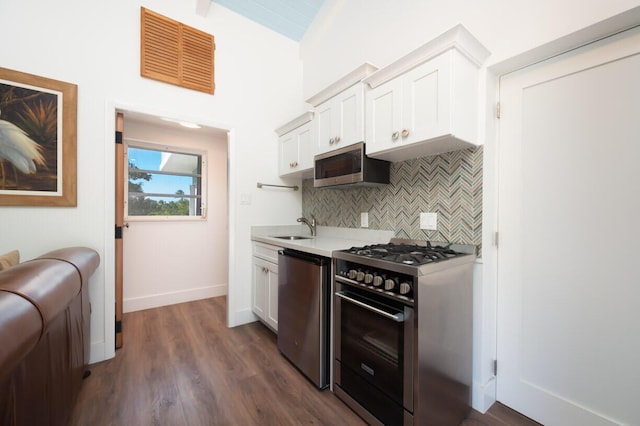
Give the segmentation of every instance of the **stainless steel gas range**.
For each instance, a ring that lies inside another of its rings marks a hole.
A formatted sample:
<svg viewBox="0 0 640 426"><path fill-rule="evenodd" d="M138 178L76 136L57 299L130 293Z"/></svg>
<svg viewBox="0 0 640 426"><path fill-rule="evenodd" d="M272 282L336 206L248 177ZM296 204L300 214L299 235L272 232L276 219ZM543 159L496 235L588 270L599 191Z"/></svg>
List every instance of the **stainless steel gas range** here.
<svg viewBox="0 0 640 426"><path fill-rule="evenodd" d="M401 425L458 425L470 411L472 370L472 272L476 246L439 244L407 240L393 240L388 244L357 247L333 253L334 289L334 393L370 424Z"/></svg>

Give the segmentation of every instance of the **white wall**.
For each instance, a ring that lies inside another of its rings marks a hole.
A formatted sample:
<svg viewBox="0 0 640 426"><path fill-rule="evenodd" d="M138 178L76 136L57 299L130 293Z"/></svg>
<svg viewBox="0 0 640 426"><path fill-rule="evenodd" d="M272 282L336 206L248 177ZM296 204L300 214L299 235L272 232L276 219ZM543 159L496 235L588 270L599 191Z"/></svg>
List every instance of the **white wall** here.
<svg viewBox="0 0 640 426"><path fill-rule="evenodd" d="M160 149L165 146L192 150L196 149L206 153L205 177L206 201L206 220L168 221L129 219L123 231L124 242L123 291L123 311L128 312L227 294L228 271L227 162L227 132L214 132L207 128L195 129L182 128L177 124L151 124L133 119L125 111L124 143L157 143Z"/></svg>
<svg viewBox="0 0 640 426"><path fill-rule="evenodd" d="M382 68L460 22L492 53L480 71L481 90L479 126L479 143L486 143L484 151L483 208L483 260L474 269L474 366L473 407L484 412L495 400L495 379L493 375L493 361L496 357L496 279L497 253L492 239L497 228L496 163L497 140L494 110L499 88L497 78L500 74L605 35L614 30L640 24L640 0L623 0L587 3L577 0L556 1L516 2L505 0L468 1L400 0L392 2L384 0L326 0L311 27L301 42L301 54L304 72L303 90L305 99L313 95L334 81L366 61ZM615 16L611 21L603 25L598 23ZM633 12L620 16L616 16L633 8Z"/></svg>
<svg viewBox="0 0 640 426"><path fill-rule="evenodd" d="M91 326L92 362L113 356L114 280L113 245L114 179L113 140L115 107L181 118L231 130L229 179L230 243L229 290L230 326L253 320L250 307L250 225L291 223L300 214L300 192L267 193L255 187L258 180L277 184L277 137L272 130L304 111L301 99L301 65L298 55L298 44L240 17L213 3L206 18L195 15L195 1L165 0L90 2L78 0L2 0L0 4L3 67L78 84L78 207L71 208L0 207L0 252L18 247L26 260L61 246L82 245L95 248L100 254L102 262L90 285L92 312ZM216 36L216 92L214 96L139 77L139 18L141 5ZM251 196L251 205L239 205L239 193Z"/></svg>
<svg viewBox="0 0 640 426"><path fill-rule="evenodd" d="M470 1L466 0L437 1L433 0L326 0L301 43L301 55L304 65L304 94L306 99L366 61L380 67L385 66L459 23L463 25L491 51L492 55L487 61L487 65L497 63L639 5L639 0L618 0L606 2L585 2L580 0L515 2L507 0Z"/></svg>

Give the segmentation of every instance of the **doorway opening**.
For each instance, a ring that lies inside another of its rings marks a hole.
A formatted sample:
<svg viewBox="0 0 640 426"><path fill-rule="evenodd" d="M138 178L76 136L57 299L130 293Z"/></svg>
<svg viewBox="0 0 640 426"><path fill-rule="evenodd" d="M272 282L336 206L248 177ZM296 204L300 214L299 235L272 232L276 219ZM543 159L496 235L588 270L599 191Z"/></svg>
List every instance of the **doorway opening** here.
<svg viewBox="0 0 640 426"><path fill-rule="evenodd" d="M227 130L189 123L134 111L116 109L116 168L115 214L116 326L116 348L123 346L123 334L127 333L122 324L123 313L212 297L226 295L228 291L229 238L228 195L228 162L229 142ZM198 204L198 215L180 215L182 204L189 206ZM128 207L133 203L149 207L146 214L132 214Z"/></svg>

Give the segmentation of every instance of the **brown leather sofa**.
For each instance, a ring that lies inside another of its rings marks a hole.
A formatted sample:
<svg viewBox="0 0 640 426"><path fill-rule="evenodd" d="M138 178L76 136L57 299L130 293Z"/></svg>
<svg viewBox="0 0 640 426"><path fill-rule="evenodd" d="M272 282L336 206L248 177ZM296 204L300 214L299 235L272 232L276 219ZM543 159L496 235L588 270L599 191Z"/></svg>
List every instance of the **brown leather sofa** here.
<svg viewBox="0 0 640 426"><path fill-rule="evenodd" d="M67 425L89 361L90 333L89 279L100 263L99 254L90 248L72 247L53 251L0 272L0 425Z"/></svg>

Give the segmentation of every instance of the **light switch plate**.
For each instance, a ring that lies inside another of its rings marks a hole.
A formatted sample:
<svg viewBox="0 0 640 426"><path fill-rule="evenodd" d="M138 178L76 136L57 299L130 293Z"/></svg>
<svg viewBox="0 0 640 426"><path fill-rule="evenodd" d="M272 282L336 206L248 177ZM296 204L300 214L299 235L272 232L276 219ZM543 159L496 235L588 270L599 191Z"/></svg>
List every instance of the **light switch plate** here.
<svg viewBox="0 0 640 426"><path fill-rule="evenodd" d="M437 230L437 213L431 212L420 212L420 229L429 230Z"/></svg>
<svg viewBox="0 0 640 426"><path fill-rule="evenodd" d="M240 205L251 205L251 194L247 193L244 193L240 194Z"/></svg>
<svg viewBox="0 0 640 426"><path fill-rule="evenodd" d="M368 212L361 212L361 227L366 228L369 226L368 221Z"/></svg>

